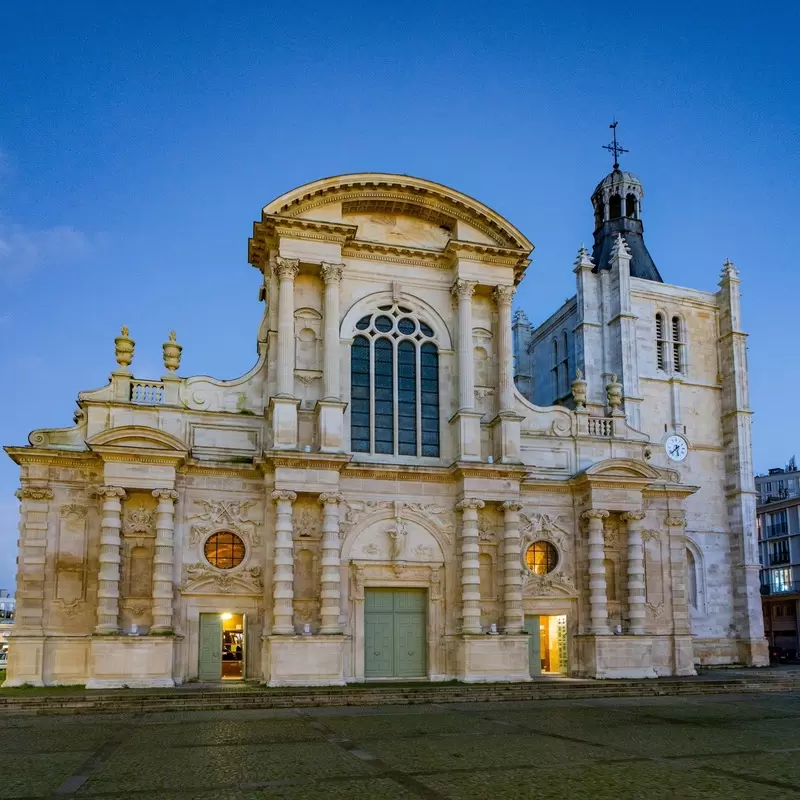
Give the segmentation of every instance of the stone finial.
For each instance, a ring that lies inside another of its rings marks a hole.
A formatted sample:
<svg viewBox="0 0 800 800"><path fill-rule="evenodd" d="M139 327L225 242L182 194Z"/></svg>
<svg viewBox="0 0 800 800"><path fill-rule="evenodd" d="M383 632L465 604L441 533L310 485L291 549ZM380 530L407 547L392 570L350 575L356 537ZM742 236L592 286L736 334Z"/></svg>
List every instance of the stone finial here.
<svg viewBox="0 0 800 800"><path fill-rule="evenodd" d="M623 236L619 233L618 233L614 242L610 255L610 260L614 260L620 258L631 258L631 253Z"/></svg>
<svg viewBox="0 0 800 800"><path fill-rule="evenodd" d="M574 263L576 268L585 267L594 269L595 265L591 255L587 249L582 245L579 249L576 259Z"/></svg>
<svg viewBox="0 0 800 800"><path fill-rule="evenodd" d="M128 368L132 362L134 353L135 343L129 336L129 330L127 326L122 326L121 331L121 335L115 338L115 352L116 360L120 367L119 371L125 373L129 372Z"/></svg>
<svg viewBox="0 0 800 800"><path fill-rule="evenodd" d="M738 278L739 272L734 263L730 259L726 259L723 265L720 277L724 280L734 278Z"/></svg>
<svg viewBox="0 0 800 800"><path fill-rule="evenodd" d="M623 388L622 384L618 382L616 374L612 374L610 382L606 385L607 403L611 411L612 415L619 410L619 408L622 402L622 396Z"/></svg>
<svg viewBox="0 0 800 800"><path fill-rule="evenodd" d="M166 369L171 373L175 372L179 368L181 359L182 347L176 340L176 333L173 329L169 334L168 341L162 344L163 354L163 358Z"/></svg>
<svg viewBox="0 0 800 800"><path fill-rule="evenodd" d="M578 368L576 368L576 376L571 384L572 396L576 406L576 408L581 409L585 408L587 397L587 381L583 378L582 371Z"/></svg>
<svg viewBox="0 0 800 800"><path fill-rule="evenodd" d="M524 310L520 309L516 309L513 314L513 321L512 319L514 325L523 325L530 326L531 324L529 319L527 315Z"/></svg>

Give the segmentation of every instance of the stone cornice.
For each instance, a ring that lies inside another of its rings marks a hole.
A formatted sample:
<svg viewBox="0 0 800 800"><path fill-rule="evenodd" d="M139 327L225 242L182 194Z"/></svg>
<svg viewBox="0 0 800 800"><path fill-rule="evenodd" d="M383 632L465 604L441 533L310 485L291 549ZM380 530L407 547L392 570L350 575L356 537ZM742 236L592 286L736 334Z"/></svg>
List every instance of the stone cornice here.
<svg viewBox="0 0 800 800"><path fill-rule="evenodd" d="M186 452L169 451L155 448L149 448L106 446L93 446L92 450L105 462L124 463L136 463L166 465L177 467L184 462L187 456Z"/></svg>
<svg viewBox="0 0 800 800"><path fill-rule="evenodd" d="M520 482L524 479L527 469L524 465L508 464L487 464L480 462L456 462L449 468L450 474L459 479L470 478L484 478Z"/></svg>
<svg viewBox="0 0 800 800"><path fill-rule="evenodd" d="M88 462L98 461L97 456L89 450L83 451L36 448L27 446L15 447L4 447L4 449L12 460L20 466L30 464L60 466L58 467L86 466Z"/></svg>
<svg viewBox="0 0 800 800"><path fill-rule="evenodd" d="M419 247L391 245L391 244L354 239L348 242L342 251L342 257L358 258L393 263L401 263L447 270L452 269L452 259L443 252Z"/></svg>
<svg viewBox="0 0 800 800"><path fill-rule="evenodd" d="M263 457L255 460L256 466L260 468L262 472L269 472L279 468L324 470L328 470L340 472L350 461L352 456L348 454L331 454L307 453L296 451L264 451Z"/></svg>

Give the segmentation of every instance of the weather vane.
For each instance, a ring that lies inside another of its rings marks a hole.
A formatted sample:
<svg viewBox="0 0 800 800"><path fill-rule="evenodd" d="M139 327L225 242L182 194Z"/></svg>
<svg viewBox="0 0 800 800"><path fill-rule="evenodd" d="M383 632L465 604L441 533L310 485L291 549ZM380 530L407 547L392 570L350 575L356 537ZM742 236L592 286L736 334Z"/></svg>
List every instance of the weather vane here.
<svg viewBox="0 0 800 800"><path fill-rule="evenodd" d="M619 168L618 158L620 154L629 152L629 150L624 148L618 144L616 136L616 130L618 123L615 119L614 122L608 126L613 130L613 141L609 145L603 146L603 148L613 153L614 157L614 170Z"/></svg>

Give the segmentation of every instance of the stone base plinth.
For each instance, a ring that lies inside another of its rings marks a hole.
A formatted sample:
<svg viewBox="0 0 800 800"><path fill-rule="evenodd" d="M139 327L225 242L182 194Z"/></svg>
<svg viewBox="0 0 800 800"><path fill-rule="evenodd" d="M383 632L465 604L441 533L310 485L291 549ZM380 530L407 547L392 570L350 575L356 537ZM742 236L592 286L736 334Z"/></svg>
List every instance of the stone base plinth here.
<svg viewBox="0 0 800 800"><path fill-rule="evenodd" d="M739 662L745 665L756 667L769 666L769 652L767 639L762 637L755 639L740 639L736 641L738 652Z"/></svg>
<svg viewBox="0 0 800 800"><path fill-rule="evenodd" d="M456 646L456 676L458 680L469 683L514 682L531 680L529 662L529 635L462 635Z"/></svg>
<svg viewBox="0 0 800 800"><path fill-rule="evenodd" d="M94 636L91 641L90 662L90 677L86 684L87 688L120 688L124 687L139 688L174 687L173 668L175 637L141 636Z"/></svg>
<svg viewBox="0 0 800 800"><path fill-rule="evenodd" d="M41 686L45 685L43 679L44 647L45 638L41 636L28 636L11 633L6 677L2 687L18 687L24 685Z"/></svg>
<svg viewBox="0 0 800 800"><path fill-rule="evenodd" d="M264 682L269 686L318 686L345 685L344 672L344 635L329 635L291 636L272 635L262 638L262 661L264 672Z"/></svg>
<svg viewBox="0 0 800 800"><path fill-rule="evenodd" d="M691 636L621 635L580 635L575 637L575 647L578 654L578 668L570 672L585 677L605 679L635 679L682 675L695 675Z"/></svg>
<svg viewBox="0 0 800 800"><path fill-rule="evenodd" d="M296 450L298 446L298 412L299 400L293 398L273 397L270 401L270 416L272 435L272 448L276 450Z"/></svg>

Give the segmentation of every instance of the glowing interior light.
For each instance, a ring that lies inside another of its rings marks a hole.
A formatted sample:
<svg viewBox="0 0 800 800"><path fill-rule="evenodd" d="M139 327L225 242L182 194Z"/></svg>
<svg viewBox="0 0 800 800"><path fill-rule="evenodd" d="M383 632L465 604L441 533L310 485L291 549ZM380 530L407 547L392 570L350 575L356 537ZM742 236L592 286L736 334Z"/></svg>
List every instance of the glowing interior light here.
<svg viewBox="0 0 800 800"><path fill-rule="evenodd" d="M221 618L224 622L231 619L233 615L230 613L226 612L226 613L221 614Z"/></svg>

